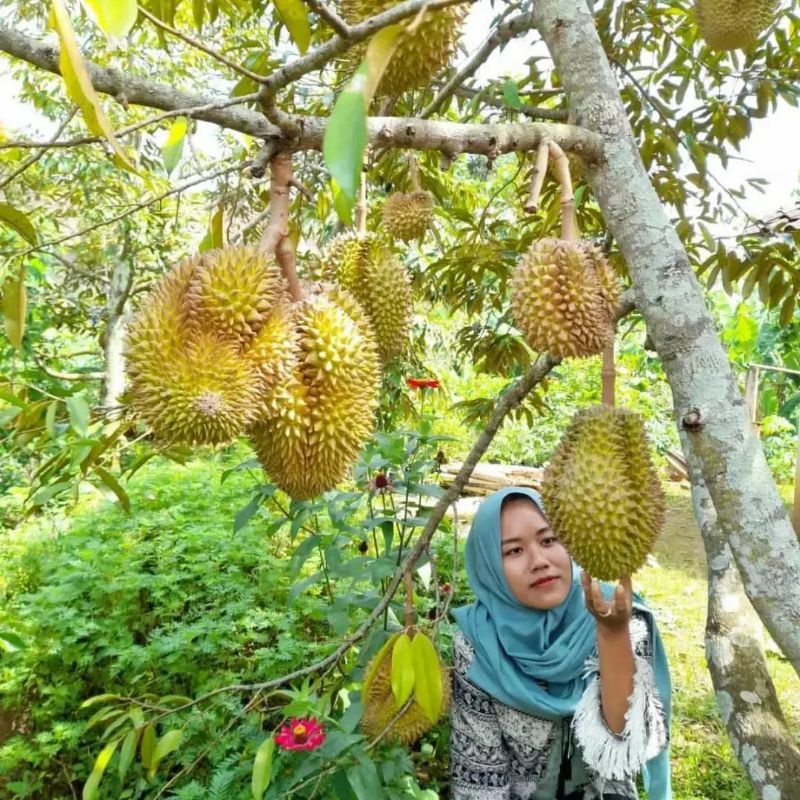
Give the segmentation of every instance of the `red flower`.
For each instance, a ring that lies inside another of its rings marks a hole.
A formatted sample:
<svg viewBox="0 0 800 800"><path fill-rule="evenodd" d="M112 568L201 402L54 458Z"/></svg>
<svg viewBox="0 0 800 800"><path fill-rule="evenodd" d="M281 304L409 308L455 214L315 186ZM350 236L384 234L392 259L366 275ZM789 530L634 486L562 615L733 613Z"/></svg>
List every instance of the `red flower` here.
<svg viewBox="0 0 800 800"><path fill-rule="evenodd" d="M442 592L445 594L449 594L451 591L451 587L449 583L450 582L445 582L442 586Z"/></svg>
<svg viewBox="0 0 800 800"><path fill-rule="evenodd" d="M389 479L387 475L383 473L379 473L375 475L374 481L374 485L377 490L384 489L388 487L390 483Z"/></svg>
<svg viewBox="0 0 800 800"><path fill-rule="evenodd" d="M379 471L366 485L367 490L379 493L391 492L395 488L390 475Z"/></svg>
<svg viewBox="0 0 800 800"><path fill-rule="evenodd" d="M410 389L424 389L428 388L433 389L439 388L440 383L437 379L423 378L407 378L406 382Z"/></svg>
<svg viewBox="0 0 800 800"><path fill-rule="evenodd" d="M325 735L322 725L313 718L305 719L292 718L289 724L282 727L279 733L275 735L275 740L279 747L285 750L313 750L321 746L325 739Z"/></svg>

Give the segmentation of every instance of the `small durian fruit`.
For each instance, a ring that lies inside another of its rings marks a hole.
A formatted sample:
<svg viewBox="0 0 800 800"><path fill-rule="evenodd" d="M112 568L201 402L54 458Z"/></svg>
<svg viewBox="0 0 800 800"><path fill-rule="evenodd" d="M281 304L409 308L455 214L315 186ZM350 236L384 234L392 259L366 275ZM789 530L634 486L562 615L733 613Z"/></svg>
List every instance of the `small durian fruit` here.
<svg viewBox="0 0 800 800"><path fill-rule="evenodd" d="M547 238L535 242L519 261L511 280L511 303L514 320L534 350L546 352L557 358L586 356L599 353L612 341L614 333L613 317L609 310L613 297L610 278L604 274L601 286L594 250L590 251L584 243Z"/></svg>
<svg viewBox="0 0 800 800"><path fill-rule="evenodd" d="M618 580L621 576L630 575L643 565L662 527L665 511L665 501L658 475L650 457L650 450L641 418L629 410L599 406L580 411L572 419L544 474L542 496L546 513L554 531L580 566L593 576L603 580Z"/></svg>
<svg viewBox="0 0 800 800"><path fill-rule="evenodd" d="M397 192L389 196L386 200L383 207L382 221L387 232L392 238L407 241L422 239L430 227L433 219L433 197L429 191L417 190L410 193Z"/></svg>
<svg viewBox="0 0 800 800"><path fill-rule="evenodd" d="M211 331L194 330L189 338L167 358L155 351L154 358L145 364L140 363L130 383L131 402L134 409L152 428L157 439L163 443L179 443L191 445L218 445L230 442L252 422L259 410L260 382L258 375L240 355L235 344Z"/></svg>
<svg viewBox="0 0 800 800"><path fill-rule="evenodd" d="M396 257L384 246L376 235L368 233L360 236L353 233L344 233L333 239L322 258L325 274L351 293L362 306L374 330L381 362L385 364L393 357L403 352L407 343L413 310L410 279L406 269Z"/></svg>
<svg viewBox="0 0 800 800"><path fill-rule="evenodd" d="M778 7L778 0L695 0L695 14L700 32L708 47L717 50L747 49L757 42L759 35L767 28L774 18Z"/></svg>
<svg viewBox="0 0 800 800"><path fill-rule="evenodd" d="M295 500L309 499L333 487L345 478L359 451L373 429L379 379L379 365L376 345L369 323L357 302L341 288L327 287L321 290L308 291L304 300L296 304L293 312L297 337L297 365L289 381L274 390L275 414L249 429L250 440L267 475Z"/></svg>
<svg viewBox="0 0 800 800"><path fill-rule="evenodd" d="M367 666L362 689L362 701L364 710L361 724L364 731L371 738L377 737L388 727L398 712L392 689L392 655L395 644L402 634L396 633L387 642ZM408 745L414 742L435 724L425 713L416 701L412 701L407 710L394 722L386 735L386 740ZM443 700L440 714L444 715L448 709L451 701L452 692L449 671L440 661Z"/></svg>
<svg viewBox="0 0 800 800"><path fill-rule="evenodd" d="M283 295L283 282L280 270L273 255L262 252L255 247L239 247L229 246L203 254L191 282L187 298L191 317L202 327L210 327L222 335L230 337L244 347L255 337Z"/></svg>
<svg viewBox="0 0 800 800"><path fill-rule="evenodd" d="M400 42L380 81L377 92L379 96L395 97L410 89L429 86L431 79L449 65L456 51L462 23L467 13L467 8L460 4L439 9L426 11L422 21L413 33ZM355 24L395 6L398 0L341 0L342 14L348 23ZM355 58L360 61L363 56L363 48L356 48Z"/></svg>

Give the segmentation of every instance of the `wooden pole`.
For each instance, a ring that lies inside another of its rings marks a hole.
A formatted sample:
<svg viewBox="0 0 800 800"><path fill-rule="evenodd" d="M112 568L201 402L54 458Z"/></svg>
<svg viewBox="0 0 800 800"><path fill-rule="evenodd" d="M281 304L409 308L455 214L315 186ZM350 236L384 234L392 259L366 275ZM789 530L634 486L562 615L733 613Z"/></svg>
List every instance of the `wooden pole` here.
<svg viewBox="0 0 800 800"><path fill-rule="evenodd" d="M602 386L601 396L603 405L611 407L615 407L615 380L616 376L615 361L614 340L612 339L611 343L603 350L601 378Z"/></svg>

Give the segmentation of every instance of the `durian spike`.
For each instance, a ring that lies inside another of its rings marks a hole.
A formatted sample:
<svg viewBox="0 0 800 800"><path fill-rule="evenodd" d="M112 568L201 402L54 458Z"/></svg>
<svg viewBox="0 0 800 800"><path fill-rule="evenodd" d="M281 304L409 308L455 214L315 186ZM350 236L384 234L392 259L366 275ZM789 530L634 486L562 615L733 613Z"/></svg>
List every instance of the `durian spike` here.
<svg viewBox="0 0 800 800"><path fill-rule="evenodd" d="M270 162L270 210L269 221L263 232L259 245L259 249L274 253L288 286L290 295L295 302L303 300L303 292L296 274L294 248L289 237L288 221L289 213L289 194L293 179L292 160L291 154L283 152L274 156Z"/></svg>
<svg viewBox="0 0 800 800"><path fill-rule="evenodd" d="M543 140L539 145L537 151L537 156L533 171L529 195L528 199L524 207L526 213L532 214L537 212L539 204L539 198L543 185L547 170L549 158L549 150L547 141Z"/></svg>

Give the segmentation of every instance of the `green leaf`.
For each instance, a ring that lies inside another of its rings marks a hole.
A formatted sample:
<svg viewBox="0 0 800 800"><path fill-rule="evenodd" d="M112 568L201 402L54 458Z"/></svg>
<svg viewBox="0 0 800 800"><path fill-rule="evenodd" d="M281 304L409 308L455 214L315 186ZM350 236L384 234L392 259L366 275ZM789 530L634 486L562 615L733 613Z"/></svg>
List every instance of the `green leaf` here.
<svg viewBox="0 0 800 800"><path fill-rule="evenodd" d="M224 240L223 217L223 208L220 206L216 211L212 217L210 225L211 239L211 244L212 248L216 249L224 247L225 243Z"/></svg>
<svg viewBox="0 0 800 800"><path fill-rule="evenodd" d="M140 754L142 766L149 770L151 766L156 742L155 731L153 724L149 723L145 727L142 734L140 746Z"/></svg>
<svg viewBox="0 0 800 800"><path fill-rule="evenodd" d="M193 17L196 29L200 31L203 25L205 12L205 5L204 0L192 0L192 9Z"/></svg>
<svg viewBox="0 0 800 800"><path fill-rule="evenodd" d="M138 13L137 0L82 0L83 5L89 9L98 25L105 34L115 39L120 39L125 37L135 23Z"/></svg>
<svg viewBox="0 0 800 800"><path fill-rule="evenodd" d="M45 504L56 495L66 490L72 486L72 481L60 481L49 485L37 492L32 501L34 506L40 506Z"/></svg>
<svg viewBox="0 0 800 800"><path fill-rule="evenodd" d="M3 287L2 310L6 335L9 341L16 350L21 352L26 322L27 309L26 270L24 266L20 270L19 278L6 278Z"/></svg>
<svg viewBox="0 0 800 800"><path fill-rule="evenodd" d="M362 757L357 764L349 768L346 773L350 785L358 800L376 800L384 796L376 766L372 761Z"/></svg>
<svg viewBox="0 0 800 800"><path fill-rule="evenodd" d="M272 765L275 743L273 737L271 735L263 741L256 752L253 769L251 787L254 800L262 800L264 793L268 787L271 779Z"/></svg>
<svg viewBox="0 0 800 800"><path fill-rule="evenodd" d="M421 633L417 633L411 643L415 678L414 693L415 699L427 717L434 723L438 720L442 708L443 698L441 667L438 656L430 639Z"/></svg>
<svg viewBox="0 0 800 800"><path fill-rule="evenodd" d="M180 160L182 155L185 142L185 137L188 130L189 120L184 117L180 117L172 123L161 151L166 171L169 175L174 171Z"/></svg>
<svg viewBox="0 0 800 800"><path fill-rule="evenodd" d="M17 210L8 204L0 203L0 222L3 222L14 230L34 247L37 243L38 239L36 231L29 218L24 213Z"/></svg>
<svg viewBox="0 0 800 800"><path fill-rule="evenodd" d="M132 172L137 172L127 153L121 147L103 110L83 61L66 8L62 0L52 0L49 24L57 31L61 45L59 60L59 69L63 77L68 96L80 107L87 126L91 133L105 138L115 152L115 164Z"/></svg>
<svg viewBox="0 0 800 800"><path fill-rule="evenodd" d="M182 733L181 729L173 729L162 736L155 745L148 772L148 777L151 779L155 776L158 766L165 757L177 749L181 741Z"/></svg>
<svg viewBox="0 0 800 800"><path fill-rule="evenodd" d="M261 503L262 497L261 493L256 493L247 504L241 509L237 513L234 520L233 530L234 534L240 531L256 513Z"/></svg>
<svg viewBox="0 0 800 800"><path fill-rule="evenodd" d="M45 416L45 427L48 434L52 439L56 438L55 420L59 401L54 400L49 403Z"/></svg>
<svg viewBox="0 0 800 800"><path fill-rule="evenodd" d="M399 711L414 691L415 677L412 648L412 643L407 633L403 633L398 639L393 649L392 654L391 684L396 707Z"/></svg>
<svg viewBox="0 0 800 800"><path fill-rule="evenodd" d="M96 759L93 769L83 788L82 796L83 800L93 800L97 797L98 787L104 772L119 743L119 740L114 740L104 747Z"/></svg>
<svg viewBox="0 0 800 800"><path fill-rule="evenodd" d="M14 633L6 630L0 630L0 650L7 652L14 652L26 647L24 640Z"/></svg>
<svg viewBox="0 0 800 800"><path fill-rule="evenodd" d="M303 0L275 0L275 6L282 21L286 27L292 39L297 46L301 55L307 51L311 38L311 30L307 8Z"/></svg>
<svg viewBox="0 0 800 800"><path fill-rule="evenodd" d="M517 85L515 81L511 79L507 79L503 85L502 91L503 97L507 105L511 108L518 111L522 105Z"/></svg>
<svg viewBox="0 0 800 800"><path fill-rule="evenodd" d="M103 483L114 493L123 509L129 514L131 510L130 501L126 491L112 474L107 470L99 465L95 465L94 470Z"/></svg>
<svg viewBox="0 0 800 800"><path fill-rule="evenodd" d="M133 729L128 732L123 741L120 753L118 768L118 775L121 783L123 782L129 768L134 758L137 744L142 730Z"/></svg>
<svg viewBox="0 0 800 800"><path fill-rule="evenodd" d="M71 395L65 399L69 415L71 427L81 436L85 436L87 431L90 418L90 410L88 405L81 395Z"/></svg>

